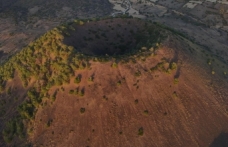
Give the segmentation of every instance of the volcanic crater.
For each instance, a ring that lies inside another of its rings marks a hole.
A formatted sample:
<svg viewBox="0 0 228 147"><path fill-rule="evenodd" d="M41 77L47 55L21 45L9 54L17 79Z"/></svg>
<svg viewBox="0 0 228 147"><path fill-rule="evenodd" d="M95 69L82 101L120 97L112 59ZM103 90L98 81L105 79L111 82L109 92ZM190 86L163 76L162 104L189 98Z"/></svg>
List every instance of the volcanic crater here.
<svg viewBox="0 0 228 147"><path fill-rule="evenodd" d="M0 133L0 146L87 146L149 146L153 147L162 146L168 147L179 146L210 146L226 145L228 126L228 85L226 73L228 66L222 62L209 51L185 38L176 32L165 29L147 21L130 18L111 18L99 20L77 20L58 27L46 33L10 59L0 67L0 110L4 110L0 114ZM27 138L22 140L18 138Z"/></svg>
<svg viewBox="0 0 228 147"><path fill-rule="evenodd" d="M96 21L89 21L89 20L85 22L81 21L76 21L73 23L68 24L68 29L66 33L65 31L64 44L69 46L73 46L76 50L86 55L93 56L115 56L134 53L141 49L142 44L146 45L151 46L157 41L161 34L161 33L157 27L151 23L137 19L125 18L119 18L115 19L107 19Z"/></svg>

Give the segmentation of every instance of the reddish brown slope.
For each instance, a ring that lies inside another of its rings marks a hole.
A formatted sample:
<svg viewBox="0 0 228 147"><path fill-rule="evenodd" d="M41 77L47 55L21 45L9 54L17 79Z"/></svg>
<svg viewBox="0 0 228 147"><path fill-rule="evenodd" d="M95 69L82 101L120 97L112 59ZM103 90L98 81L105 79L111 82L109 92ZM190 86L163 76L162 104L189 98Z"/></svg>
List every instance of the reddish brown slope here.
<svg viewBox="0 0 228 147"><path fill-rule="evenodd" d="M222 69L215 67L215 75L211 75L211 70L203 53L189 42L185 44L183 40L174 41L173 38L168 40L158 52L156 57L150 57L144 61L137 60L137 63L118 64L118 68L112 68L110 62L104 64L95 62L91 62L91 70L82 70L77 72L76 75L82 74L82 80L80 84L74 84L72 79L71 84L63 86L64 91L59 90L57 94L57 100L52 104L47 100L47 105L39 109L34 124L34 130L31 139L34 146L103 146L187 146L191 147L202 146L210 146L215 138L222 132L228 132L227 93L227 79L222 76ZM162 58L166 58L168 62L174 61L178 63L178 69L168 74L161 71L149 72L149 69L157 64ZM85 95L82 97L69 94L69 91L78 87L85 89ZM143 136L138 136L138 130L142 127L144 132ZM174 85L174 77L179 78L179 83ZM88 81L88 78L93 75L95 77L93 82ZM191 53L188 49L190 45L196 50ZM137 71L141 71L141 76L134 76ZM62 89L59 87L54 87L49 93L53 93L57 88ZM80 114L80 108L85 108L85 113ZM122 84L117 84L119 80ZM138 100L137 105L134 100ZM47 126L49 120L50 127ZM149 113L146 114L145 110Z"/></svg>

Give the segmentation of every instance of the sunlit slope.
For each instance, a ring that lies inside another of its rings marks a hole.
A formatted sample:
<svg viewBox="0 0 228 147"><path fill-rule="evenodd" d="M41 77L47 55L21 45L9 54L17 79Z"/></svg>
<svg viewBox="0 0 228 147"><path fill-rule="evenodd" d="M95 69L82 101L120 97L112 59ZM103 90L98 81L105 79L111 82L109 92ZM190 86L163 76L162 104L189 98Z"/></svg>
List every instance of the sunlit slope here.
<svg viewBox="0 0 228 147"><path fill-rule="evenodd" d="M59 27L47 33L24 49L0 67L1 87L1 120L0 129L2 133L1 138L2 146L18 144L17 145L30 144L36 146L145 146L209 146L223 132L228 133L227 98L227 66L212 54L175 32L170 32L159 25L137 19L125 18L77 21Z"/></svg>

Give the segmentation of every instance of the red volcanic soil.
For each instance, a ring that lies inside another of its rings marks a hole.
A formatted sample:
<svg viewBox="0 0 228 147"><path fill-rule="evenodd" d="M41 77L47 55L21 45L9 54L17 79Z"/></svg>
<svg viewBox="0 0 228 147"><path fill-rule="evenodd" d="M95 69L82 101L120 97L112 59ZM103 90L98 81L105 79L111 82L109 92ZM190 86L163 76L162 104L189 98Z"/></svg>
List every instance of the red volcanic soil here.
<svg viewBox="0 0 228 147"><path fill-rule="evenodd" d="M129 58L116 59L117 66L113 66L114 59L110 57L110 61L103 63L90 60L90 67L85 69L77 69L71 78L70 83L51 87L48 92L51 96L56 92L56 97L55 101L47 98L43 98L35 116L28 126L28 136L25 141L31 143L34 147L47 146L53 146L58 147L69 146L122 147L128 147L132 146L141 147L194 147L215 146L221 144L226 146L226 138L228 131L228 81L226 73L228 67L209 52L205 51L199 46L183 38L166 33L167 37L161 44L157 44L157 50L150 48L151 52L146 52L144 47L136 55L128 55ZM1 120L6 121L10 119L17 106L26 98L25 94L28 89L23 88L17 74L15 74L15 78L7 82L6 89L12 87L11 97L5 93L0 94L2 100L8 101L4 108L7 115L0 116ZM107 44L99 45L99 39L95 38L96 42L91 41L91 44L85 44L89 37L84 34L89 33L89 29L93 30L94 23L86 23L79 32L83 36L88 38L74 42L73 38L79 36L72 33L72 37L65 40L68 44L77 45L84 49L82 53L96 56L101 54L96 54L93 47L98 48ZM111 55L116 53L121 54L121 48L116 47L117 53L114 48L109 49ZM120 34L126 42L124 44L129 41L130 34ZM75 83L74 81L77 76L81 77L81 83ZM110 26L118 29L118 20ZM125 28L135 30L140 29L140 23L138 23L135 28ZM38 81L31 79L29 85L32 86ZM14 140L9 146L20 145ZM18 101L13 101L12 96L18 96ZM105 48L101 48L101 53L107 53ZM174 62L178 66L175 68L171 68ZM4 126L1 123L0 130L2 131ZM73 94L77 89L80 94ZM112 41L116 40L115 37L110 39ZM102 20L101 26L106 22ZM0 146L6 145L0 142ZM119 43L122 41L117 41L114 43ZM148 53L146 58L144 53Z"/></svg>
<svg viewBox="0 0 228 147"><path fill-rule="evenodd" d="M216 71L218 74L212 75L211 70L204 58L199 58L200 54L195 46L194 54L188 50L187 46L192 46L191 42L183 43L185 41L174 38L169 38L156 53L156 56L152 56L144 60L143 57L137 57L137 63L130 62L125 64L119 63L117 68L111 68L111 62L105 63L91 62L91 69L77 71L75 75L81 75L82 79L81 84L75 84L72 77L71 84L60 87L54 87L49 91L52 93L58 89L56 101L52 103L47 100L47 105L39 109L34 122L34 129L31 138L31 142L36 146L106 146L164 146L168 147L175 146L185 147L208 146L212 145L215 138L217 138L221 132L228 132L228 124L227 99L228 95L227 88L227 79L222 76ZM178 64L178 68L169 74L161 71L150 72L149 69L165 59L168 65L172 60ZM84 96L80 96L69 94L69 91L77 88L83 89L85 93ZM178 84L174 84L174 77L178 78ZM92 76L94 77L93 83L87 79ZM80 112L80 108L85 108L85 113ZM143 130L143 135L138 134ZM140 76L135 75L140 72Z"/></svg>

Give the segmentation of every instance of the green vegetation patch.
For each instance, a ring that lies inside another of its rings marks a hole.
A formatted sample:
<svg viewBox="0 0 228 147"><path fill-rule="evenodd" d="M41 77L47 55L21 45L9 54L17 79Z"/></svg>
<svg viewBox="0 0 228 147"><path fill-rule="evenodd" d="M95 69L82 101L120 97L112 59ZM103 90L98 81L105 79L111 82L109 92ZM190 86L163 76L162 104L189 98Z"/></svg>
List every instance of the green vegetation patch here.
<svg viewBox="0 0 228 147"><path fill-rule="evenodd" d="M138 134L139 136L143 136L144 132L144 131L143 127L142 127L138 129Z"/></svg>
<svg viewBox="0 0 228 147"><path fill-rule="evenodd" d="M18 75L21 80L24 87L31 86L28 91L23 102L18 107L13 119L8 122L3 132L4 138L6 142L10 142L16 136L22 136L17 123L25 125L34 120L38 107L47 105L47 98L52 102L56 100L57 91L50 96L49 91L53 86L58 86L62 92L64 91L63 84L69 84L71 78L76 77L74 78L74 83L78 84L82 81L80 76L75 77L75 75L75 71L81 70L90 69L90 61L98 62L117 61L122 63L126 63L130 61L135 62L135 57L150 56L158 47L158 45L164 37L164 30L149 22L137 19L129 18L112 18L110 23L105 23L108 19L94 20L79 20L59 26L48 32L27 46L14 56L0 66L0 92L6 92L9 96L12 92L11 88L6 89L6 85L7 81L14 78L14 75ZM81 96L85 95L84 89L77 89L69 90L69 94L73 94ZM90 76L87 81L94 82L94 76ZM136 71L135 76L137 77L141 75L141 71ZM117 62L113 62L112 67L114 68L118 67ZM81 113L85 113L85 108L80 108ZM33 80L37 81L33 86L32 83ZM121 86L121 80L116 84ZM106 97L104 99L109 100ZM153 48L153 50L148 49Z"/></svg>
<svg viewBox="0 0 228 147"><path fill-rule="evenodd" d="M85 113L85 108L80 108L80 112L81 114Z"/></svg>
<svg viewBox="0 0 228 147"><path fill-rule="evenodd" d="M16 118L9 120L6 124L4 130L2 132L4 141L8 143L10 143L13 139L16 135L17 136L22 139L23 138L25 137L24 125L22 121L20 120L22 119Z"/></svg>

